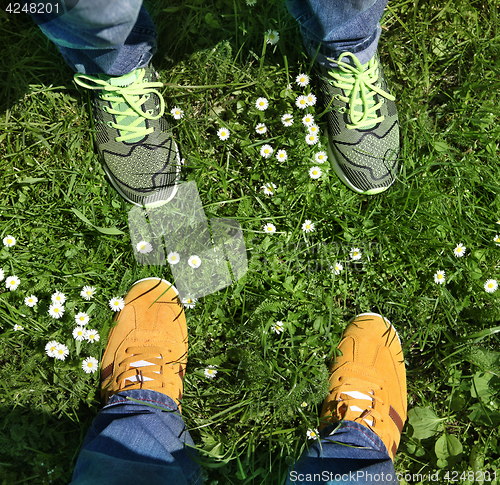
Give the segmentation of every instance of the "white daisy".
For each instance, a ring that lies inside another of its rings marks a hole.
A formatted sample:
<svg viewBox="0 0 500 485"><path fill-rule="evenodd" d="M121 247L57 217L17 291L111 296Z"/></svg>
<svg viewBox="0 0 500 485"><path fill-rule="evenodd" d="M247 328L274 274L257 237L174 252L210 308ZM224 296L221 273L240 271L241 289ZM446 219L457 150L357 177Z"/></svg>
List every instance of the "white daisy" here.
<svg viewBox="0 0 500 485"><path fill-rule="evenodd" d="M66 301L66 297L63 293L59 292L56 291L53 295L52 293L51 299L53 303L57 303L63 305Z"/></svg>
<svg viewBox="0 0 500 485"><path fill-rule="evenodd" d="M182 303L185 308L194 308L197 302L197 298L191 297L185 297L187 298L183 298Z"/></svg>
<svg viewBox="0 0 500 485"><path fill-rule="evenodd" d="M273 234L276 232L276 227L271 223L267 223L263 228L266 233Z"/></svg>
<svg viewBox="0 0 500 485"><path fill-rule="evenodd" d="M177 264L180 260L180 258L179 253L175 252L172 252L168 254L167 259L170 264Z"/></svg>
<svg viewBox="0 0 500 485"><path fill-rule="evenodd" d="M247 7L248 6L255 6L257 2L257 0L246 0Z"/></svg>
<svg viewBox="0 0 500 485"><path fill-rule="evenodd" d="M302 230L307 233L311 232L315 230L315 224L310 221L312 220L305 220L305 221L302 226Z"/></svg>
<svg viewBox="0 0 500 485"><path fill-rule="evenodd" d="M204 373L207 378L214 379L217 374L216 366L214 365L210 365L205 369Z"/></svg>
<svg viewBox="0 0 500 485"><path fill-rule="evenodd" d="M67 346L63 344L59 343L58 343L55 348L54 357L59 360L64 361L65 359L69 354L69 350Z"/></svg>
<svg viewBox="0 0 500 485"><path fill-rule="evenodd" d="M94 329L89 329L91 330L85 330L84 338L89 342L98 342L100 338L98 331Z"/></svg>
<svg viewBox="0 0 500 485"><path fill-rule="evenodd" d="M262 187L265 195L269 195L270 196L274 195L275 190L277 187L274 183L270 182L268 183L267 183Z"/></svg>
<svg viewBox="0 0 500 485"><path fill-rule="evenodd" d="M339 273L343 270L343 266L342 264L337 262L334 266L330 266L330 269L335 272L336 275L341 274Z"/></svg>
<svg viewBox="0 0 500 485"><path fill-rule="evenodd" d="M193 268L194 269L198 268L201 264L201 260L197 255L193 255L189 257L188 262L189 266Z"/></svg>
<svg viewBox="0 0 500 485"><path fill-rule="evenodd" d="M56 319L58 319L62 317L64 313L65 309L64 306L58 303L53 303L53 304L49 306L49 308L48 312L50 316Z"/></svg>
<svg viewBox="0 0 500 485"><path fill-rule="evenodd" d="M20 283L20 279L16 276L10 276L6 278L6 288L10 290L10 291L14 291L19 287Z"/></svg>
<svg viewBox="0 0 500 485"><path fill-rule="evenodd" d="M307 108L308 104L308 102L306 96L301 95L296 98L296 102L295 103L298 108L303 109Z"/></svg>
<svg viewBox="0 0 500 485"><path fill-rule="evenodd" d="M278 161L282 162L286 161L288 157L287 154L286 150L282 149L281 149L276 153L276 157Z"/></svg>
<svg viewBox="0 0 500 485"><path fill-rule="evenodd" d="M230 135L230 131L226 128L222 127L217 131L217 134L220 139L220 140L224 141L228 139Z"/></svg>
<svg viewBox="0 0 500 485"><path fill-rule="evenodd" d="M307 127L312 126L315 122L313 115L307 114L302 118L302 123Z"/></svg>
<svg viewBox="0 0 500 485"><path fill-rule="evenodd" d="M82 369L87 373L95 373L98 369L98 360L93 357L87 357L82 363Z"/></svg>
<svg viewBox="0 0 500 485"><path fill-rule="evenodd" d="M89 321L89 315L85 312L80 312L75 316L75 320L76 324L83 326L87 324Z"/></svg>
<svg viewBox="0 0 500 485"><path fill-rule="evenodd" d="M308 85L310 80L309 76L305 74L299 74L296 78L296 82L299 86L304 87Z"/></svg>
<svg viewBox="0 0 500 485"><path fill-rule="evenodd" d="M267 109L269 105L269 103L267 99L263 97L261 97L257 99L256 104L256 108L259 110L263 111Z"/></svg>
<svg viewBox="0 0 500 485"><path fill-rule="evenodd" d="M434 280L436 284L443 284L445 281L445 271L441 270L438 270L434 275Z"/></svg>
<svg viewBox="0 0 500 485"><path fill-rule="evenodd" d="M22 325L16 324L15 324L13 328L15 332L16 331L22 330L25 328L21 326Z"/></svg>
<svg viewBox="0 0 500 485"><path fill-rule="evenodd" d="M93 297L94 294L96 289L92 286L84 286L80 294L84 299L88 301L89 300Z"/></svg>
<svg viewBox="0 0 500 485"><path fill-rule="evenodd" d="M305 138L306 143L309 145L314 145L318 143L319 139L318 135L313 133L308 133Z"/></svg>
<svg viewBox="0 0 500 485"><path fill-rule="evenodd" d="M498 288L498 284L496 280L492 279L488 279L485 284L484 287L485 291L489 293L493 293Z"/></svg>
<svg viewBox="0 0 500 485"><path fill-rule="evenodd" d="M273 45L277 44L277 43L279 40L279 32L274 30L271 30L271 29L267 31L267 43Z"/></svg>
<svg viewBox="0 0 500 485"><path fill-rule="evenodd" d="M0 268L0 281L4 281L3 280L5 276L5 273L3 269Z"/></svg>
<svg viewBox="0 0 500 485"><path fill-rule="evenodd" d="M265 134L267 132L267 128L265 124L263 123L259 123L256 127L255 129L258 134Z"/></svg>
<svg viewBox="0 0 500 485"><path fill-rule="evenodd" d="M145 241L141 241L137 243L136 248L138 252L142 254L146 254L150 253L153 249L153 247L149 242Z"/></svg>
<svg viewBox="0 0 500 485"><path fill-rule="evenodd" d="M457 257L462 257L465 255L466 249L466 247L462 245L464 244L458 243L454 250L454 255Z"/></svg>
<svg viewBox="0 0 500 485"><path fill-rule="evenodd" d="M27 296L24 301L25 305L29 307L33 307L37 304L38 300L38 299L36 296L32 295L28 296Z"/></svg>
<svg viewBox="0 0 500 485"><path fill-rule="evenodd" d="M350 252L350 256L352 260L357 261L355 260L360 260L362 256L362 253L360 249L358 248L352 248Z"/></svg>
<svg viewBox="0 0 500 485"><path fill-rule="evenodd" d="M83 341L85 338L86 331L84 327L80 326L78 326L74 328L72 333L73 337L76 341Z"/></svg>
<svg viewBox="0 0 500 485"><path fill-rule="evenodd" d="M3 244L8 247L11 247L15 245L16 244L16 240L13 236L9 235L7 235L3 240Z"/></svg>
<svg viewBox="0 0 500 485"><path fill-rule="evenodd" d="M309 171L309 176L313 179L317 179L321 177L322 173L322 171L320 167L316 166L312 167L311 167Z"/></svg>
<svg viewBox="0 0 500 485"><path fill-rule="evenodd" d="M176 120L183 118L184 114L184 111L176 106L170 111L174 118L174 119L178 119Z"/></svg>
<svg viewBox="0 0 500 485"><path fill-rule="evenodd" d="M265 158L269 158L272 154L274 150L273 149L271 145L267 144L266 144L262 146L260 151L260 155Z"/></svg>
<svg viewBox="0 0 500 485"><path fill-rule="evenodd" d="M314 94L310 94L306 95L308 106L314 106L316 103L317 99L315 95Z"/></svg>
<svg viewBox="0 0 500 485"><path fill-rule="evenodd" d="M320 129L318 125L316 124L312 124L307 128L309 133L319 135L320 133Z"/></svg>
<svg viewBox="0 0 500 485"><path fill-rule="evenodd" d="M45 350L48 356L51 357L55 357L56 353L56 349L58 345L61 345L56 341L50 341L46 344L45 349Z"/></svg>
<svg viewBox="0 0 500 485"><path fill-rule="evenodd" d="M303 408L307 407L307 403L306 402L302 402L301 404L301 408Z"/></svg>
<svg viewBox="0 0 500 485"><path fill-rule="evenodd" d="M493 240L497 246L500 246L500 235L497 234L494 238Z"/></svg>
<svg viewBox="0 0 500 485"><path fill-rule="evenodd" d="M318 434L318 430L316 429L309 429L307 432L307 436L310 440L311 439L317 440L319 436Z"/></svg>
<svg viewBox="0 0 500 485"><path fill-rule="evenodd" d="M284 326L282 321L277 321L276 323L271 326L271 330L277 334L279 335L280 334L284 331Z"/></svg>
<svg viewBox="0 0 500 485"><path fill-rule="evenodd" d="M281 118L281 120L284 126L288 127L293 125L293 116L290 114L284 114Z"/></svg>
<svg viewBox="0 0 500 485"><path fill-rule="evenodd" d="M321 164L325 163L328 159L326 152L322 151L321 151L315 154L315 161L320 164Z"/></svg>
<svg viewBox="0 0 500 485"><path fill-rule="evenodd" d="M112 310L116 312L121 311L124 307L125 305L124 298L115 297L110 300L109 301L109 305Z"/></svg>

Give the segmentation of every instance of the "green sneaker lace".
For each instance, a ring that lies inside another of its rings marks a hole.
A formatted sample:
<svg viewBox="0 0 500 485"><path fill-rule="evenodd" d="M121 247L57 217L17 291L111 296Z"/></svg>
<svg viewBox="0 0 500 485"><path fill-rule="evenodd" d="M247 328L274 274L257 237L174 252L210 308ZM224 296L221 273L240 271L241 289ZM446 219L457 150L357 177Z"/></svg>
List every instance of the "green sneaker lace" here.
<svg viewBox="0 0 500 485"><path fill-rule="evenodd" d="M81 74L74 75L75 82L81 86L89 89L106 91L99 96L102 100L111 102L111 107L103 105L102 109L108 113L116 116L116 123L108 120L108 125L120 131L119 136L114 139L118 142L123 141L129 141L135 139L141 139L154 131L154 127L146 128L145 119L155 120L164 115L165 104L162 95L154 88L160 88L164 84L160 82L142 82L146 71L143 69L139 69L134 72L137 76L137 80L126 86L118 86L107 81L99 77ZM159 113L155 115L153 110L142 111L141 107L150 97L153 92L160 99ZM116 83L118 78L111 78L110 81ZM123 124L127 121L126 118L133 119L127 124ZM90 81L95 84L89 84L81 80Z"/></svg>
<svg viewBox="0 0 500 485"><path fill-rule="evenodd" d="M340 55L339 60L329 59L338 65L338 69L331 70L329 73L334 79L330 81L333 86L342 89L346 91L347 96L337 95L336 98L344 102L349 104L349 115L352 123L346 125L348 129L354 129L372 126L384 120L384 116L377 116L376 112L382 105L384 101L375 104L374 94L378 94L382 97L394 101L395 97L382 90L379 85L375 84L378 78L378 63L373 57L367 64L361 65L356 56L348 52L346 52ZM346 56L351 56L354 66L340 60Z"/></svg>

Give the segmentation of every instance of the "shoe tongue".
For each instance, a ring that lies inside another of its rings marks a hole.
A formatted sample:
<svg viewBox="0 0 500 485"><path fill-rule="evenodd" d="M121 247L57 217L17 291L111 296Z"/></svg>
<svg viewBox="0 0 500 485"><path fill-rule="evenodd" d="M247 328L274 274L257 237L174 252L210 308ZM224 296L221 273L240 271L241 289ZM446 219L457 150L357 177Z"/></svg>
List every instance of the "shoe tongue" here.
<svg viewBox="0 0 500 485"><path fill-rule="evenodd" d="M137 69L132 72L118 77L111 77L106 81L110 84L114 86L124 87L129 85L136 81L137 81L138 77L139 70Z"/></svg>
<svg viewBox="0 0 500 485"><path fill-rule="evenodd" d="M369 396L358 391L349 391L347 392L343 392L343 394L347 395L354 398L355 399L360 399L373 401L373 398Z"/></svg>
<svg viewBox="0 0 500 485"><path fill-rule="evenodd" d="M144 360L134 362L130 364L130 366L135 368L149 366L154 365L156 365L152 363ZM140 381L141 379L139 376L135 375L129 377L125 379L125 381L136 382ZM144 381L148 381L153 380L152 378L144 376L142 376L142 380ZM160 372L156 371L154 371L155 373L160 374Z"/></svg>

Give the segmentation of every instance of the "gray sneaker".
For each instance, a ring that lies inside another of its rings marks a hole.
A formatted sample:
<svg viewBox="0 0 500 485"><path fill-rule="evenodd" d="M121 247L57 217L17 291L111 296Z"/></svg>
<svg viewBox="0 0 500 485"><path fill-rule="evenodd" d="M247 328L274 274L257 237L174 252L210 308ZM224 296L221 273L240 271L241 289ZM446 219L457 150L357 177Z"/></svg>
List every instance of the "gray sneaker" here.
<svg viewBox="0 0 500 485"><path fill-rule="evenodd" d="M377 53L368 63L362 65L354 54L346 52L341 55L338 60L332 60L340 67L333 69L320 68L320 90L322 104L327 110L327 116L329 138L328 151L332 167L344 184L357 193L369 195L374 195L384 191L393 184L398 170L398 160L400 149L398 115L394 97L389 92ZM350 59L351 63L341 62L347 55Z"/></svg>
<svg viewBox="0 0 500 485"><path fill-rule="evenodd" d="M130 73L119 77L104 75L75 74L74 79L77 84L88 89L91 95L92 117L95 143L105 171L112 185L126 201L139 206L153 206L162 204L174 196L180 176L181 160L178 147L173 137L168 123L164 115L165 105L162 95L157 89L164 85L158 81L158 75L150 64L147 68L137 69Z"/></svg>

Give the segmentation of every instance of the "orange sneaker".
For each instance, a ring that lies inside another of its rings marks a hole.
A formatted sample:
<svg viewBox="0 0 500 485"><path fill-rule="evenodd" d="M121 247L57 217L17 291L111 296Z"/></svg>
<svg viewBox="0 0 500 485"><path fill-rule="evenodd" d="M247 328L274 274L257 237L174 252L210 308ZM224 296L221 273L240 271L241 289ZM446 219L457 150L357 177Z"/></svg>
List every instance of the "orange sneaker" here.
<svg viewBox="0 0 500 485"><path fill-rule="evenodd" d="M179 299L177 290L168 282L159 278L146 278L135 283L125 298L125 306L114 318L117 322L109 337L107 347L101 363L101 394L105 405L111 396L124 390L145 389L157 391L167 395L175 401L181 410L180 402L183 392L183 380L187 358L188 346L187 325L183 307Z"/></svg>
<svg viewBox="0 0 500 485"><path fill-rule="evenodd" d="M355 421L366 426L378 435L385 445L392 460L396 454L404 424L407 418L407 398L405 365L400 341L397 332L387 319L373 313L364 313L356 317L347 327L338 348L342 351L342 355L330 364L330 393L325 400L321 414L322 428L334 422L342 420Z"/></svg>

